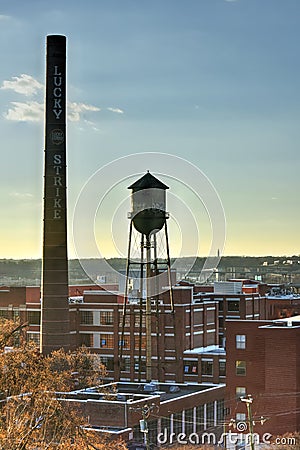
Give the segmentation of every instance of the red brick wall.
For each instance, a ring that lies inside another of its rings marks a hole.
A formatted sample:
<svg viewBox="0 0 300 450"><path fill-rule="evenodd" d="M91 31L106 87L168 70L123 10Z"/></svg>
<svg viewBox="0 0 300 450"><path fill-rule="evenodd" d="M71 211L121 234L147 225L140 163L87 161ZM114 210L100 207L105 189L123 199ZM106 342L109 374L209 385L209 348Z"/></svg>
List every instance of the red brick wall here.
<svg viewBox="0 0 300 450"><path fill-rule="evenodd" d="M10 287L5 290L0 290L0 305L5 307L11 305L16 307L20 305L25 305L26 301L26 288L24 287Z"/></svg>
<svg viewBox="0 0 300 450"><path fill-rule="evenodd" d="M255 432L262 433L268 432L273 436L296 431L299 427L300 414L299 409L300 367L300 328L294 327L264 327L263 325L271 323L260 321L227 321L227 339L226 343L227 355L227 399L230 413L226 420L235 419L236 413L246 413L246 405L235 399L235 390L237 386L246 387L246 393L251 394L254 400L252 406L253 415L257 418L263 416L268 419L262 427L256 419ZM235 360L246 361L247 371L245 376L236 376ZM235 335L246 334L246 350L236 349Z"/></svg>

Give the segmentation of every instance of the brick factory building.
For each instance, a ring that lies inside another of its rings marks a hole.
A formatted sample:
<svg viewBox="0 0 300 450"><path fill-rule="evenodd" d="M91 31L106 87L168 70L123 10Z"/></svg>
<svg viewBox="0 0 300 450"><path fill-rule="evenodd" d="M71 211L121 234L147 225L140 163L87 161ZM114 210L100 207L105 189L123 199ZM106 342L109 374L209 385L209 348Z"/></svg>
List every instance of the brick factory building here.
<svg viewBox="0 0 300 450"><path fill-rule="evenodd" d="M171 314L168 291L160 295L159 308L159 322L155 319L157 312L153 304L152 354L153 360L153 378L172 385L182 383L223 386L227 378L230 414L226 418L225 426L233 419L238 422L245 418L246 405L236 400L238 396L253 394L256 417L264 416L268 419L263 426L255 424L255 431L278 433L299 429L299 415L292 413L300 409L296 394L299 390L299 342L300 323L297 318L274 322L266 319L273 319L273 304L285 305L283 297L261 295L257 286L253 283L235 280L227 283L217 283L213 286L194 286L188 282L172 287L176 314ZM120 380L128 386L141 385L146 382L145 361L145 317L140 315L139 305L134 302L128 304L123 338L124 342L122 362L119 366L119 348L123 310L123 297L118 291L118 285L85 285L69 286L69 307L72 349L84 345L92 352L99 353L108 370L108 380ZM40 287L4 287L0 287L0 316L10 318L20 317L21 322L28 322L27 339L38 343L40 334ZM179 411L172 410L169 420L173 430L177 420L182 422L192 414L197 424L198 397L190 396L190 403ZM205 402L205 427L209 427L207 420L213 414L211 403L223 399L210 397L219 390L212 390ZM223 341L226 332L226 351L220 344L220 337ZM153 422L154 430L162 426ZM140 322L142 318L142 330L140 334ZM142 350L139 355L139 342Z"/></svg>
<svg viewBox="0 0 300 450"><path fill-rule="evenodd" d="M158 313L153 304L153 321L152 325L153 343L153 378L162 381L224 383L226 374L226 355L224 347L225 319L266 319L266 297L260 295L257 284L241 280L237 281L216 283L212 286L194 286L186 282L172 288L175 306L175 315L170 310L168 291L161 293ZM100 354L108 370L109 379L113 380L121 378L128 381L145 381L145 315L140 315L139 305L133 302L128 305L123 340L123 361L119 366L119 347L121 336L121 327L123 311L123 297L118 291L118 285L81 285L69 286L69 300L71 349L84 345L92 351ZM40 321L40 287L2 287L0 291L0 315L13 318L19 316L23 322L28 322L27 339L39 343ZM250 285L251 293L244 293ZM139 332L141 323L143 332Z"/></svg>
<svg viewBox="0 0 300 450"><path fill-rule="evenodd" d="M159 308L159 330L155 329L155 323L153 319L153 378L161 381L192 382L208 382L217 383L225 381L225 369L224 350L218 347L218 305L215 301L193 302L193 287L175 286L173 290L175 309L174 316L170 311L168 292L162 293ZM100 354L108 370L108 377L113 380L120 378L130 381L145 381L145 315L142 316L142 333L140 333L140 310L138 305L129 303L125 326L123 358L121 366L119 364L119 342L121 338L121 326L123 314L123 297L116 291L99 290L99 286L70 286L70 294L81 292L83 295L69 296L71 347L75 348L84 345L93 352ZM22 322L29 322L29 328L27 332L27 339L38 343L40 328L40 311L39 288L15 288L0 289L0 315L11 318L19 316ZM138 352L141 340L141 353ZM158 312L153 310L153 317ZM110 290L116 286L109 286ZM141 368L139 377L139 363ZM219 364L220 354L222 359Z"/></svg>

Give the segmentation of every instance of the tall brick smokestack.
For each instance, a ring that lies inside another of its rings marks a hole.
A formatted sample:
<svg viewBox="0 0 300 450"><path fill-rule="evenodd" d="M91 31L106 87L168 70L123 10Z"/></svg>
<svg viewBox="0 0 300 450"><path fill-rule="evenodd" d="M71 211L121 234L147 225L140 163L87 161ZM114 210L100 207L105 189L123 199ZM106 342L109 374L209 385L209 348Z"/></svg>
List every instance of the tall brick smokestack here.
<svg viewBox="0 0 300 450"><path fill-rule="evenodd" d="M46 101L45 124L45 148L44 171L44 207L43 240L42 294L41 323L41 342L40 349L43 354L47 354L54 350L61 348L68 351L70 347L69 320L68 291L67 227L66 180L66 36L50 35L47 39L46 74Z"/></svg>

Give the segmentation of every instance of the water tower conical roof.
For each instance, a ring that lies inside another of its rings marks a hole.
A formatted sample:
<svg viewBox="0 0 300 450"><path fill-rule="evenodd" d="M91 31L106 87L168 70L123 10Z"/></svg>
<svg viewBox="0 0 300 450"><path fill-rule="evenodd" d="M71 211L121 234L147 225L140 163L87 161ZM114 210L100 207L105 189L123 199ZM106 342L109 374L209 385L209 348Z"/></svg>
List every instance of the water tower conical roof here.
<svg viewBox="0 0 300 450"><path fill-rule="evenodd" d="M147 173L135 182L130 186L129 185L128 189L132 189L134 191L138 191L140 190L153 188L166 190L170 188L158 179L155 177L148 171Z"/></svg>

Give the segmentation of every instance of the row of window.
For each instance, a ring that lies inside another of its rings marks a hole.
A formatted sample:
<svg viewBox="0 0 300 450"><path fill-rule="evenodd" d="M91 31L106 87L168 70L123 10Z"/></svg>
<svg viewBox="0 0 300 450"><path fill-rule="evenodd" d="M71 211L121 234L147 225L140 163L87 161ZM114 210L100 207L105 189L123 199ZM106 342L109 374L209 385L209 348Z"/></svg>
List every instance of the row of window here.
<svg viewBox="0 0 300 450"><path fill-rule="evenodd" d="M82 310L80 313L80 325L95 325L95 311L91 311ZM100 325L113 325L113 311L100 311ZM137 312L134 316L134 326L139 328L141 323L143 328L145 326L145 313L140 318L140 314ZM125 316L125 324L124 322L125 327L129 327L131 319L130 313ZM121 313L119 316L119 327L122 327L123 323L123 317Z"/></svg>
<svg viewBox="0 0 300 450"><path fill-rule="evenodd" d="M202 376L213 376L213 361L211 360L202 360L201 363L201 372ZM184 373L187 374L191 374L195 375L198 374L198 362L196 361L184 361ZM219 376L226 376L226 361L224 360L220 360L219 363Z"/></svg>
<svg viewBox="0 0 300 450"><path fill-rule="evenodd" d="M146 317L144 313L140 317L140 313L139 311L135 311L134 314L134 326L139 328L141 323L142 327L145 327L146 323ZM124 323L125 327L130 327L131 323L131 314L129 313L125 315L125 321ZM123 316L121 313L119 316L119 326L122 327L123 323Z"/></svg>
<svg viewBox="0 0 300 450"><path fill-rule="evenodd" d="M135 357L134 362L134 369L136 372L140 371L142 372L146 372L146 362L145 358L142 358L139 362L139 359ZM101 360L105 366L109 371L114 371L114 358L112 357L104 357L106 356L102 357L101 356ZM129 358L123 358L121 364L121 370L126 372L130 372L131 368L131 359Z"/></svg>
<svg viewBox="0 0 300 450"><path fill-rule="evenodd" d="M100 337L99 346L101 348L109 348L114 349L114 335L110 334L100 333ZM95 347L96 339L98 340L93 333L80 333L80 344L89 347ZM146 346L146 336L144 335L140 336L135 334L134 339L134 348L137 349L142 348L140 349L145 350ZM130 335L125 335L121 341L121 338L117 344L126 350L130 349Z"/></svg>
<svg viewBox="0 0 300 450"><path fill-rule="evenodd" d="M27 311L27 320L30 325L39 325L40 323L40 311L36 310L38 311ZM15 309L12 312L8 310L0 309L0 317L7 319L11 319L15 320L20 317L19 316L19 310Z"/></svg>
<svg viewBox="0 0 300 450"><path fill-rule="evenodd" d="M114 337L112 334L108 334L100 333L97 337L98 342L96 342L96 337L92 333L88 334L82 333L84 334L80 334L80 345L83 345L87 347L104 348L114 349Z"/></svg>
<svg viewBox="0 0 300 450"><path fill-rule="evenodd" d="M82 310L81 312L80 310L80 324L83 325L98 325L95 320L95 312L91 311ZM99 311L100 313L100 317L99 324L102 325L112 325L113 323L113 312L111 311Z"/></svg>
<svg viewBox="0 0 300 450"><path fill-rule="evenodd" d="M9 319L17 320L15 319L19 318L19 310L17 309L13 309L12 311L7 309L0 309L0 318Z"/></svg>
<svg viewBox="0 0 300 450"><path fill-rule="evenodd" d="M196 361L185 361L184 366L184 374L193 374L198 375L198 365ZM201 366L201 371L202 375L206 375L213 376L213 369L212 362L208 361L202 361ZM145 358L139 359L135 357L134 364L134 370L144 372L146 371L146 363ZM102 360L108 370L114 370L114 365L112 357L102 357ZM219 361L219 376L226 376L226 361ZM123 371L130 371L130 358L123 358L122 364L121 366Z"/></svg>

